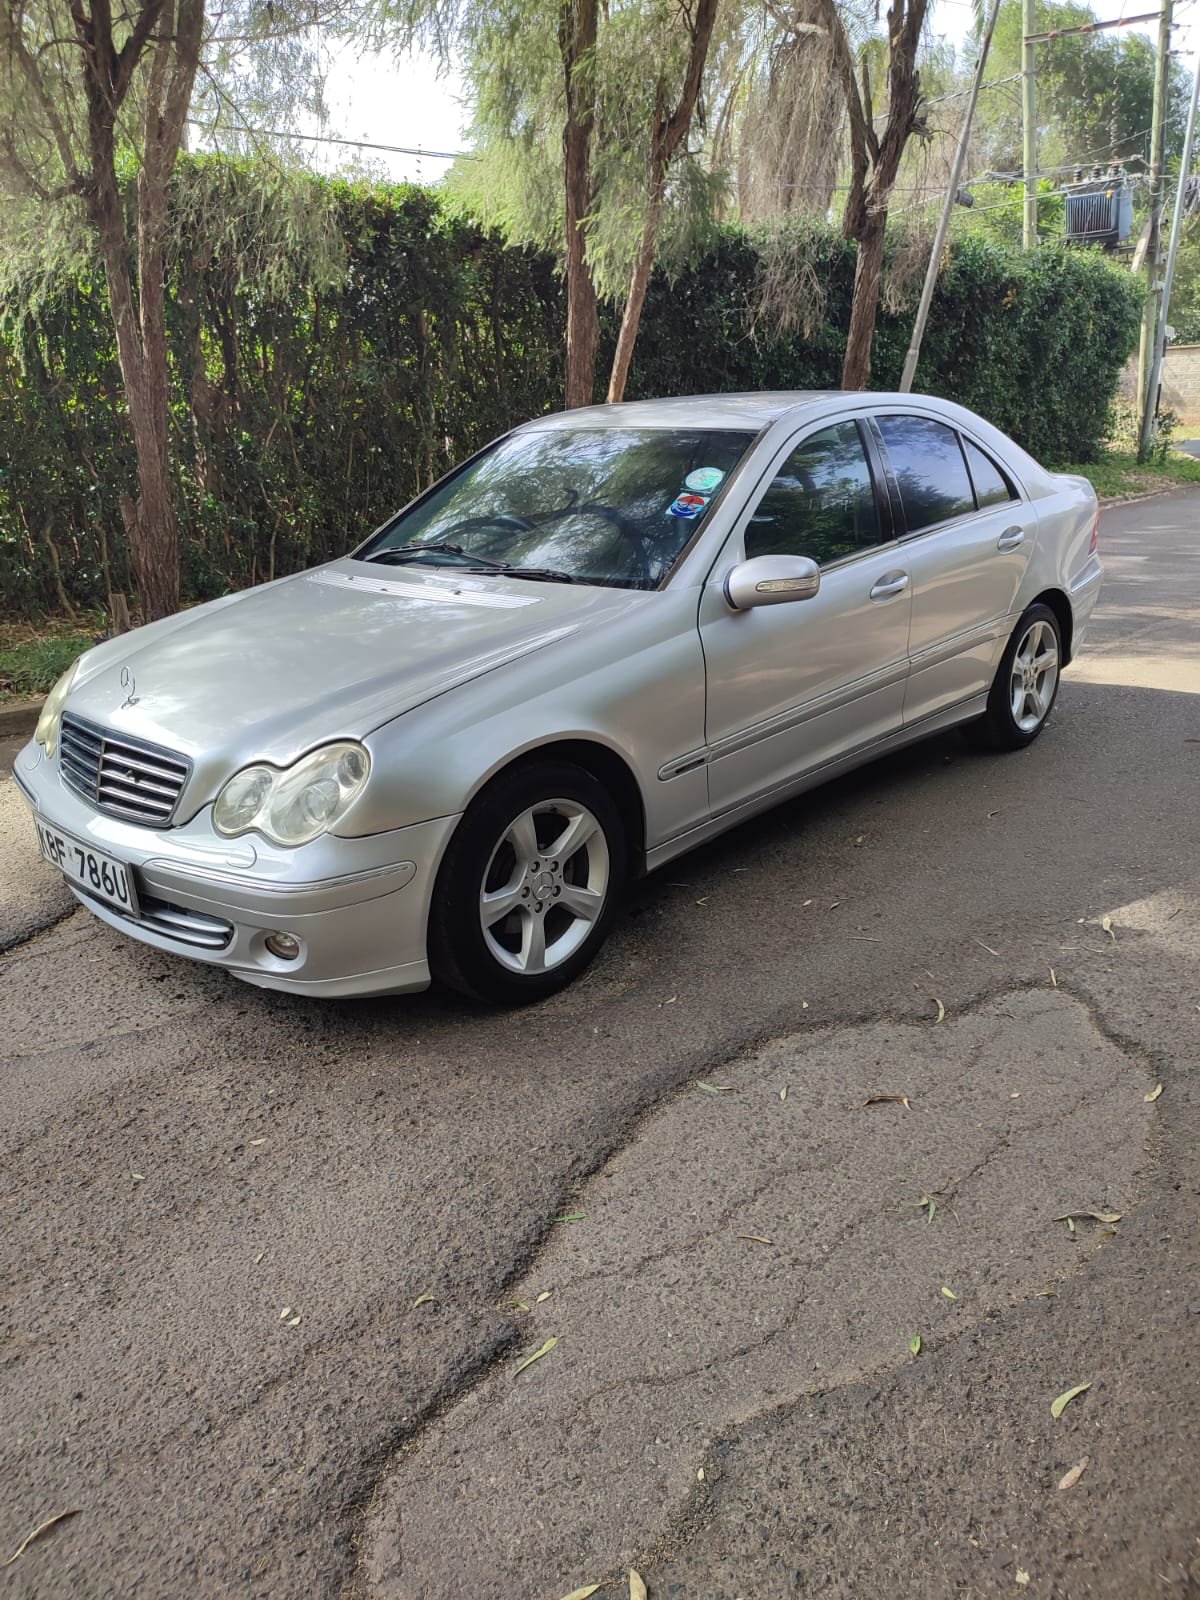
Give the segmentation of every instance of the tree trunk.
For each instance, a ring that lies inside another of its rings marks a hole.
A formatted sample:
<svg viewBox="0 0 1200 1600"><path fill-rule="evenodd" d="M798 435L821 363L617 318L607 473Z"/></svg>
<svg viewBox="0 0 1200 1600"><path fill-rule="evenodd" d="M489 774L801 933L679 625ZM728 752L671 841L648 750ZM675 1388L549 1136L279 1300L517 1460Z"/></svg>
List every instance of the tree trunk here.
<svg viewBox="0 0 1200 1600"><path fill-rule="evenodd" d="M644 304L655 260L657 237L662 215L665 186L665 171L660 170L655 176L647 205L642 238L632 273L611 372L607 400L611 404L623 401Z"/></svg>
<svg viewBox="0 0 1200 1600"><path fill-rule="evenodd" d="M563 134L567 316L564 406L568 409L593 403L599 331L596 291L587 258L584 225L592 204L591 143L594 124L594 94L591 77L598 27L598 0L564 0L560 16L560 46L565 76L567 116Z"/></svg>
<svg viewBox="0 0 1200 1600"><path fill-rule="evenodd" d="M856 268L854 281L850 322L842 375L842 388L846 390L861 390L868 387L871 374L871 351L878 306L883 257L886 212L870 214L858 238Z"/></svg>

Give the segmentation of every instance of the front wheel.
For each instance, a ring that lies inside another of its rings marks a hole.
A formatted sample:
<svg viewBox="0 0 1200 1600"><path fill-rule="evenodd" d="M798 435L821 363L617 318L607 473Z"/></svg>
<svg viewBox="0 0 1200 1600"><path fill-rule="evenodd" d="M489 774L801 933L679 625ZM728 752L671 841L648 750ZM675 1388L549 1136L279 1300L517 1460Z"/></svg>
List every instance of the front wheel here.
<svg viewBox="0 0 1200 1600"><path fill-rule="evenodd" d="M430 915L429 952L433 975L454 989L492 1004L522 1004L542 998L567 985L590 963L605 940L626 874L627 848L619 811L604 787L584 769L565 761L534 762L501 775L472 803L454 835L439 872Z"/></svg>
<svg viewBox="0 0 1200 1600"><path fill-rule="evenodd" d="M1059 621L1051 608L1040 602L1030 606L1020 618L1006 648L990 690L986 714L968 727L967 733L976 747L1004 751L1019 749L1031 743L1044 728L1057 695L1062 657L1062 639Z"/></svg>

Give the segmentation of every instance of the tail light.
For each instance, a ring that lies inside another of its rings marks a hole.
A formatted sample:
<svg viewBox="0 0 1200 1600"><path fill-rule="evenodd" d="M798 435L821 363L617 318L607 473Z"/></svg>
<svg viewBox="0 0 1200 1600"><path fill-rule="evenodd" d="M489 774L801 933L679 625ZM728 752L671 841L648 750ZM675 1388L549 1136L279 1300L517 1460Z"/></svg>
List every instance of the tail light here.
<svg viewBox="0 0 1200 1600"><path fill-rule="evenodd" d="M1098 553L1099 539L1100 509L1097 507L1094 521L1092 527L1088 549L1088 555L1094 555Z"/></svg>

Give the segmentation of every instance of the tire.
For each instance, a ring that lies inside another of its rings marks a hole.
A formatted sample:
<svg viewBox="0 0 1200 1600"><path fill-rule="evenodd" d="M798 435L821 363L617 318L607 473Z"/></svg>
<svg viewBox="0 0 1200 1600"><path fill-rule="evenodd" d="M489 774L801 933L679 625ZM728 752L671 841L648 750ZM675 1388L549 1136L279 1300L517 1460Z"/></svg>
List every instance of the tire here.
<svg viewBox="0 0 1200 1600"><path fill-rule="evenodd" d="M627 841L619 810L606 789L587 770L566 761L544 760L522 765L498 776L470 805L450 842L436 880L430 916L429 955L432 973L440 982L468 996L495 1005L519 1005L537 1001L565 987L587 967L605 941L627 876Z"/></svg>
<svg viewBox="0 0 1200 1600"><path fill-rule="evenodd" d="M1060 624L1053 610L1041 602L1029 606L1020 618L1005 649L990 690L986 713L965 729L970 742L978 749L1008 752L1029 746L1043 730L1054 704L1060 679L1063 649Z"/></svg>

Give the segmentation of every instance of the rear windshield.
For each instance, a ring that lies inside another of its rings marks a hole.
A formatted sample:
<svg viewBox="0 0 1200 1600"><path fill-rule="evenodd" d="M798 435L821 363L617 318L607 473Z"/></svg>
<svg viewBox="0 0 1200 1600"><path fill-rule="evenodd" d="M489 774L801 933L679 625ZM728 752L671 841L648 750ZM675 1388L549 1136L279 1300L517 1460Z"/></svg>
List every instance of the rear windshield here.
<svg viewBox="0 0 1200 1600"><path fill-rule="evenodd" d="M638 588L655 588L708 514L725 481L750 446L755 434L724 430L557 428L513 434L444 482L390 524L357 555L361 560L470 568L475 561L520 578L522 569L589 583Z"/></svg>

